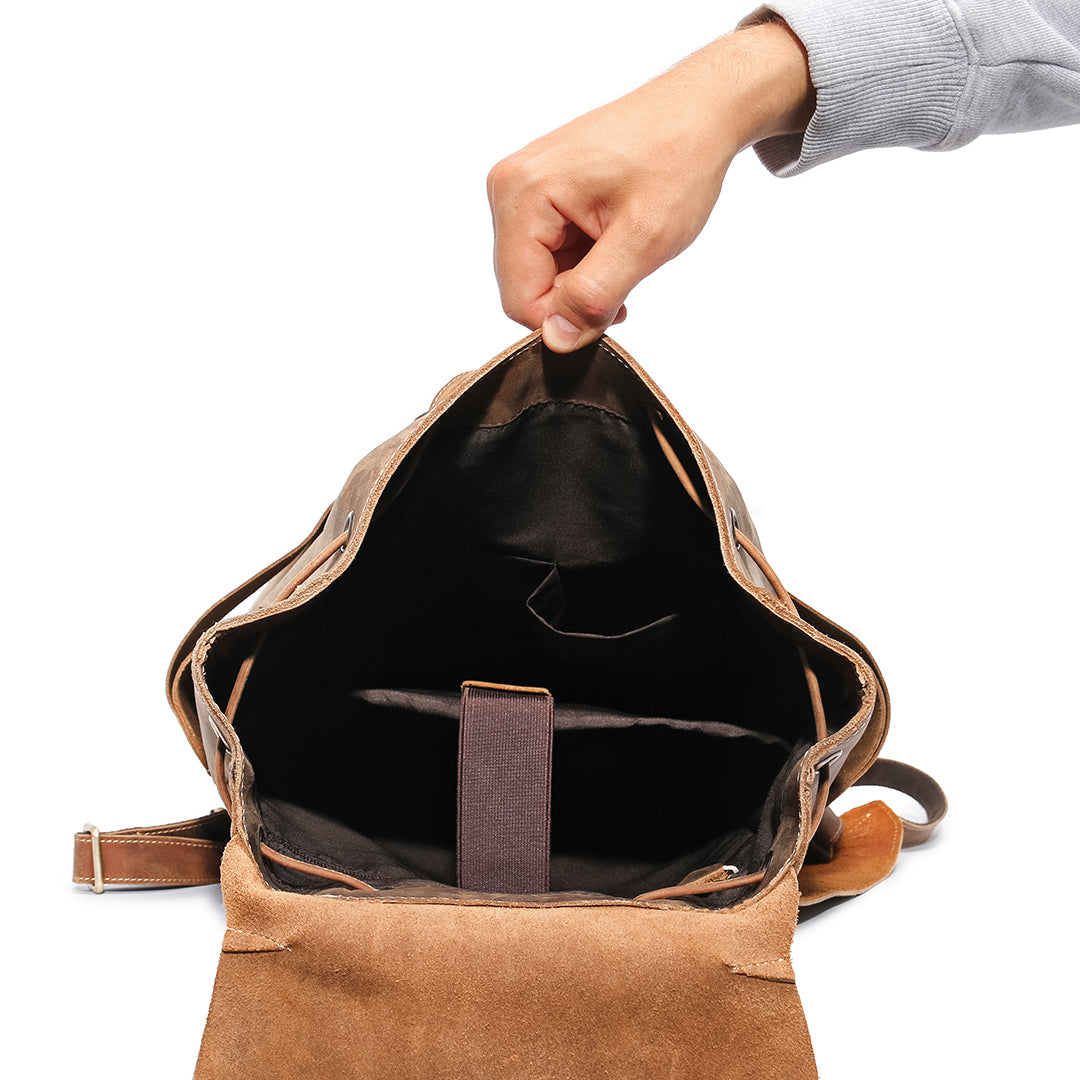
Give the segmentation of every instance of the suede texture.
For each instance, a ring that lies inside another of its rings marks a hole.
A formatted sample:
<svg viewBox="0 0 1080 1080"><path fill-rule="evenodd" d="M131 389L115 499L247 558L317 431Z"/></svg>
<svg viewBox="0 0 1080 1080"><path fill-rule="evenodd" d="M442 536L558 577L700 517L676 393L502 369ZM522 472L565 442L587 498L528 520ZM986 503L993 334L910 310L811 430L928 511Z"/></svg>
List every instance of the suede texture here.
<svg viewBox="0 0 1080 1080"><path fill-rule="evenodd" d="M569 1080L640 1077L809 1080L818 1075L788 957L799 894L792 873L752 902L719 912L679 905L621 902L462 904L436 899L300 894L267 889L248 851L235 839L226 851L222 879L229 925L195 1078L202 1080L292 1080L296 1077L417 1080Z"/></svg>
<svg viewBox="0 0 1080 1080"><path fill-rule="evenodd" d="M903 822L889 806L880 800L850 810L841 816L844 830L829 862L817 864L804 863L798 875L802 905L815 904L834 897L857 895L867 891L890 874L895 866L902 844L904 829Z"/></svg>

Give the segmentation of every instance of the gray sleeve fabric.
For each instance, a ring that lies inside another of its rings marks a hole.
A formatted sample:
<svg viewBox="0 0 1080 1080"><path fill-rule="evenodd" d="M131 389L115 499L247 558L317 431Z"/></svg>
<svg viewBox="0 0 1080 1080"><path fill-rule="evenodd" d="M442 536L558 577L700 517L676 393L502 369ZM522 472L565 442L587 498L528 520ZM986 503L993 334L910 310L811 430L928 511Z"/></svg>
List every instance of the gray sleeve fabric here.
<svg viewBox="0 0 1080 1080"><path fill-rule="evenodd" d="M788 176L852 152L873 147L902 146L944 151L964 145L982 134L1039 129L1080 122L1080 0L774 0L739 23L747 26L776 14L783 18L804 43L817 96L816 110L805 133L763 140L754 147L762 162L776 175Z"/></svg>

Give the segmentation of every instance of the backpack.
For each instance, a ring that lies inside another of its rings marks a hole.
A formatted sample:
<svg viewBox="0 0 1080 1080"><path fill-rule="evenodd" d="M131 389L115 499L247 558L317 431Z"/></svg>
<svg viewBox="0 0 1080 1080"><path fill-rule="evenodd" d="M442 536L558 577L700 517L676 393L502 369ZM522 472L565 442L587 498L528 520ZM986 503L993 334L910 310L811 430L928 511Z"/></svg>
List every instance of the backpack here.
<svg viewBox="0 0 1080 1080"><path fill-rule="evenodd" d="M218 788L226 809L172 826L76 834L74 879L101 892L106 884L186 885L220 880L228 923L195 1077L529 1080L636 1076L811 1079L817 1071L789 956L799 906L864 892L890 873L902 846L924 842L947 809L941 789L926 773L879 757L890 719L886 688L874 659L856 638L787 592L768 563L738 487L638 364L608 337L572 355L552 354L534 333L481 368L452 379L425 413L362 460L306 540L210 608L180 644L169 671L169 700L192 747ZM897 788L923 804L926 823L904 821L880 800L836 816L828 803L855 783Z"/></svg>

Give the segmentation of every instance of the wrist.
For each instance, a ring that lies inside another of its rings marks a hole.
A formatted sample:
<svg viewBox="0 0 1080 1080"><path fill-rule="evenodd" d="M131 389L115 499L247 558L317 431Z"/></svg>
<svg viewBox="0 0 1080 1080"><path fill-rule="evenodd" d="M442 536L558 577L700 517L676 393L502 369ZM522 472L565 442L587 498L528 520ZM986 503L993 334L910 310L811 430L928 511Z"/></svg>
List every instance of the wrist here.
<svg viewBox="0 0 1080 1080"><path fill-rule="evenodd" d="M719 103L725 115L724 122L738 150L767 138L804 132L814 112L816 96L810 76L806 51L800 39L782 19L775 18L734 31L705 48L713 54L709 58L714 71Z"/></svg>

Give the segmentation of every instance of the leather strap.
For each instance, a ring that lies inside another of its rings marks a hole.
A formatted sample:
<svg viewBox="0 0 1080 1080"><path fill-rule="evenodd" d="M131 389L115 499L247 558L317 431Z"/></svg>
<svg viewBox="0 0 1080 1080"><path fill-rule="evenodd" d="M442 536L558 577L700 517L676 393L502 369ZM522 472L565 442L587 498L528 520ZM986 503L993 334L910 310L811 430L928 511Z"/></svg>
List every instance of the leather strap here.
<svg viewBox="0 0 1080 1080"><path fill-rule="evenodd" d="M466 890L520 895L546 893L549 889L551 776L554 711L552 695L543 689L468 682L463 685L459 743L459 788L457 870L458 886Z"/></svg>
<svg viewBox="0 0 1080 1080"><path fill-rule="evenodd" d="M812 863L824 863L831 860L836 847L842 837L844 826L843 820L830 807L825 807L816 830L809 844L806 861Z"/></svg>
<svg viewBox="0 0 1080 1080"><path fill-rule="evenodd" d="M98 893L105 885L172 886L211 884L219 881L221 859L229 834L229 818L224 810L217 810L202 817L168 825L136 828L101 833L92 826L75 835L73 882L90 885Z"/></svg>
<svg viewBox="0 0 1080 1080"><path fill-rule="evenodd" d="M801 906L808 906L836 897L857 895L867 891L891 873L899 856L903 834L902 821L884 802L876 801L846 812L841 819L844 826L830 861L822 863L804 863L798 874Z"/></svg>
<svg viewBox="0 0 1080 1080"><path fill-rule="evenodd" d="M909 765L894 760L879 758L857 782L856 786L884 787L901 792L919 802L928 817L925 823L914 822L900 817L885 803L878 801L854 808L841 816L842 827L829 860L819 863L805 862L799 874L801 905L806 906L836 897L857 895L868 890L890 874L902 847L916 846L927 841L947 812L947 800L939 784L929 775Z"/></svg>
<svg viewBox="0 0 1080 1080"><path fill-rule="evenodd" d="M898 816L903 828L903 847L917 846L929 839L936 827L947 813L947 799L941 787L932 777L912 766L890 759L879 758L853 786L879 786L898 791L912 798L921 805L927 816L927 822L913 822ZM842 839L844 821L827 807L808 850L806 862L817 864L831 861L835 849Z"/></svg>
<svg viewBox="0 0 1080 1080"><path fill-rule="evenodd" d="M947 799L942 788L931 776L912 766L892 759L878 758L862 777L857 781L857 786L878 786L895 790L910 797L920 804L927 816L927 821L922 823L900 818L903 828L903 847L912 847L927 841L946 814L948 808Z"/></svg>

